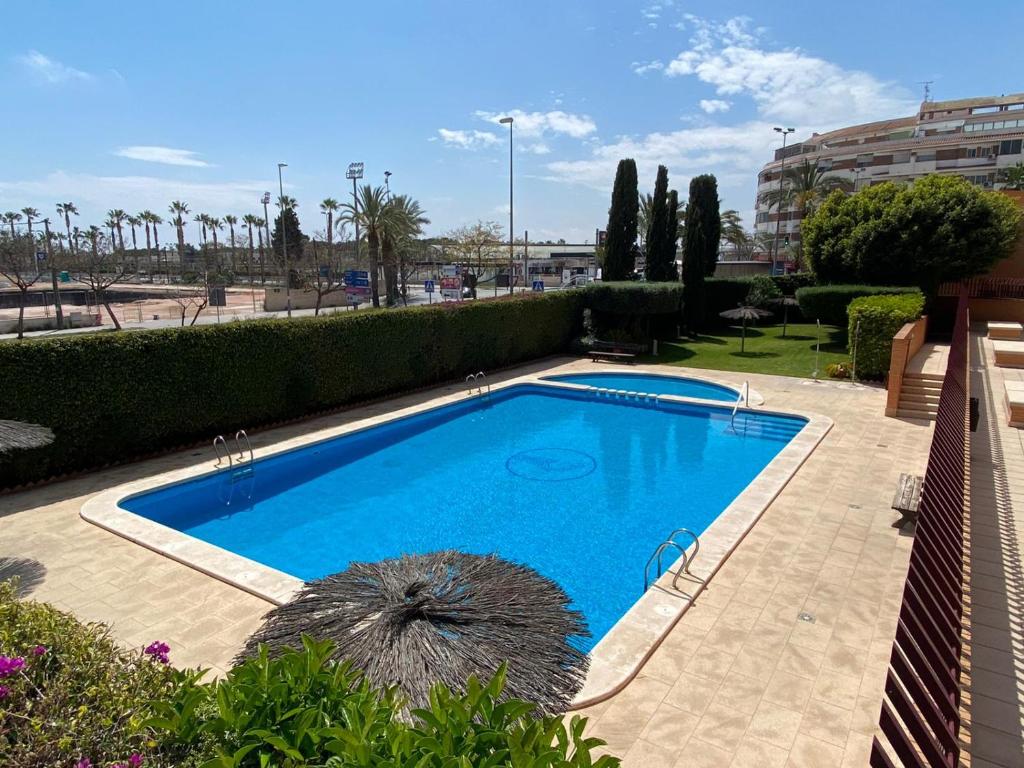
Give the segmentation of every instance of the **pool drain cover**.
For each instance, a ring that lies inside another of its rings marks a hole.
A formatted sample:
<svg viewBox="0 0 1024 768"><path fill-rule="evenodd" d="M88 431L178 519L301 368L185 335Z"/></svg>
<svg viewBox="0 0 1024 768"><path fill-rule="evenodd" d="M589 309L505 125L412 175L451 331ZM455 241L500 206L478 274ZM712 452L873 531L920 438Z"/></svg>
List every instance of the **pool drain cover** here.
<svg viewBox="0 0 1024 768"><path fill-rule="evenodd" d="M513 455L506 461L506 467L512 474L528 479L542 481L563 481L581 478L592 473L596 468L596 460L589 454L575 450L559 448L540 448L521 452Z"/></svg>

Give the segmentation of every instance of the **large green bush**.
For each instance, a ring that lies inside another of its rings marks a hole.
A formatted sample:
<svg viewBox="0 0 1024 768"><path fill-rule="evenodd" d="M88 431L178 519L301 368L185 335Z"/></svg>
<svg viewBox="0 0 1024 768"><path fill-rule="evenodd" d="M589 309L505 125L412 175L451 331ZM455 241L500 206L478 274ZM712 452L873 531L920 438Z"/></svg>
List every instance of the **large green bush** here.
<svg viewBox="0 0 1024 768"><path fill-rule="evenodd" d="M895 284L916 285L932 296L939 284L984 273L998 260L1007 256L1020 234L1023 217L1019 208L1006 196L996 192L986 192L961 177L932 174L905 186L889 182L872 186L850 196L836 191L801 224L804 249L819 280L826 283L857 282L875 285Z"/></svg>
<svg viewBox="0 0 1024 768"><path fill-rule="evenodd" d="M153 714L150 703L171 693L184 675L159 662L153 654L125 650L113 641L103 625L86 625L44 603L17 599L14 582L0 582L0 765L22 768L69 766L87 756L95 766L108 766L115 760L127 765L132 753L148 754L147 738L141 727L143 720Z"/></svg>
<svg viewBox="0 0 1024 768"><path fill-rule="evenodd" d="M367 311L293 320L258 320L188 328L64 337L0 345L0 417L42 424L53 429L57 440L46 448L0 455L0 487L94 466L197 440L461 377L470 372L492 369L566 350L580 329L583 294L577 290L556 293L385 311Z"/></svg>
<svg viewBox="0 0 1024 768"><path fill-rule="evenodd" d="M598 339L605 341L627 341L646 343L656 337L674 336L678 327L684 287L679 282L602 282L589 284L582 292L584 305L590 311L592 328Z"/></svg>
<svg viewBox="0 0 1024 768"><path fill-rule="evenodd" d="M883 378L889 370L893 337L905 323L916 321L922 314L924 306L924 296L917 294L867 296L855 299L849 305L849 327L848 339L849 349L854 361L857 376L864 379Z"/></svg>
<svg viewBox="0 0 1024 768"><path fill-rule="evenodd" d="M795 293L801 313L809 321L817 320L826 325L845 326L847 322L847 308L854 299L865 296L888 294L920 293L917 288L902 286L838 285L828 285L801 288Z"/></svg>

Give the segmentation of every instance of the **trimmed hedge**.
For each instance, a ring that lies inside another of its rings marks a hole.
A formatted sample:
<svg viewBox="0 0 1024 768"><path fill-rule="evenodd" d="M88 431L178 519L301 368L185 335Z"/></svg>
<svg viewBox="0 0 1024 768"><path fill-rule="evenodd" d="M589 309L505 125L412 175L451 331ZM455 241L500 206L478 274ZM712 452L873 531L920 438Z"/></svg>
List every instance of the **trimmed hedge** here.
<svg viewBox="0 0 1024 768"><path fill-rule="evenodd" d="M257 320L205 326L126 333L112 333L0 344L0 418L28 421L52 427L57 440L49 447L0 455L0 488L109 463L237 430L280 421L358 401L459 378L472 371L493 369L566 350L581 328L583 293L578 291L561 292L392 310L379 310L291 320Z"/></svg>
<svg viewBox="0 0 1024 768"><path fill-rule="evenodd" d="M912 294L868 296L855 299L849 304L849 350L854 357L857 377L867 379L883 379L889 370L893 337L904 324L914 321L921 317L924 306L924 297L919 293Z"/></svg>
<svg viewBox="0 0 1024 768"><path fill-rule="evenodd" d="M824 324L842 326L847 324L847 308L854 299L866 296L900 294L921 294L917 287L897 286L833 285L800 288L795 293L802 315L810 321L817 320Z"/></svg>
<svg viewBox="0 0 1024 768"><path fill-rule="evenodd" d="M677 282L615 282L601 283L588 284L583 290L585 306L594 311L611 314L634 315L650 315L679 313L682 303L682 284Z"/></svg>

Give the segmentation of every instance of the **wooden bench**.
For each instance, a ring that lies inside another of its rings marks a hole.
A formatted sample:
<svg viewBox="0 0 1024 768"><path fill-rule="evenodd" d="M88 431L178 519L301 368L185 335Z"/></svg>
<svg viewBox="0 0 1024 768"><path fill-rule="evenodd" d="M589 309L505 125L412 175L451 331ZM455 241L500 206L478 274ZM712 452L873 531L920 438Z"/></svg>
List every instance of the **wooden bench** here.
<svg viewBox="0 0 1024 768"><path fill-rule="evenodd" d="M643 345L627 343L607 342L595 342L590 350L588 350L588 354L592 360L622 361L633 363L638 354L644 351Z"/></svg>
<svg viewBox="0 0 1024 768"><path fill-rule="evenodd" d="M1024 341L994 340L992 342L995 365L1001 367L1024 367Z"/></svg>
<svg viewBox="0 0 1024 768"><path fill-rule="evenodd" d="M901 518L891 525L895 528L902 528L907 522L916 522L923 484L923 477L901 472L895 495L892 504L892 508L901 514Z"/></svg>
<svg viewBox="0 0 1024 768"><path fill-rule="evenodd" d="M991 321L987 323L988 338L995 340L1019 340L1024 332L1024 327L1021 323L1015 322Z"/></svg>
<svg viewBox="0 0 1024 768"><path fill-rule="evenodd" d="M1004 380L1004 401L1006 408L1009 427L1020 427L1024 426L1024 381Z"/></svg>

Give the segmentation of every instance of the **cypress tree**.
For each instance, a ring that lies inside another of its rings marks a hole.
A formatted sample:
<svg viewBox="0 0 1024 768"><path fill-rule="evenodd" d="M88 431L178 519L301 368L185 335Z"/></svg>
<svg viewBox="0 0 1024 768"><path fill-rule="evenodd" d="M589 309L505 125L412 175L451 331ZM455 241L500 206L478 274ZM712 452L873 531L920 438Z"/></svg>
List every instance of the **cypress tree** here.
<svg viewBox="0 0 1024 768"><path fill-rule="evenodd" d="M668 253L667 231L668 221L668 175L666 167L659 164L651 206L651 210L646 237L647 252L645 274L648 281L653 282L671 280L670 274L671 258Z"/></svg>
<svg viewBox="0 0 1024 768"><path fill-rule="evenodd" d="M639 201L636 164L633 159L623 159L619 161L614 184L608 221L602 277L606 281L625 280L631 277L634 267Z"/></svg>
<svg viewBox="0 0 1024 768"><path fill-rule="evenodd" d="M287 244L290 267L294 268L299 262L302 257L305 241L305 237L300 228L297 216L293 209L289 207L284 210L284 227L287 234ZM273 251L279 263L283 265L283 245L281 232L282 218L280 214L275 219L272 234L272 245Z"/></svg>
<svg viewBox="0 0 1024 768"><path fill-rule="evenodd" d="M683 268L683 318L687 331L694 335L704 322L704 277L713 275L716 267L720 233L719 202L717 192L717 181L713 175L706 174L694 177L690 182L689 195L685 217Z"/></svg>
<svg viewBox="0 0 1024 768"><path fill-rule="evenodd" d="M679 280L679 273L676 263L676 258L678 234L678 192L674 189L669 192L668 199L665 238L667 246L667 265L666 280L675 281Z"/></svg>

